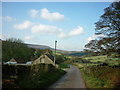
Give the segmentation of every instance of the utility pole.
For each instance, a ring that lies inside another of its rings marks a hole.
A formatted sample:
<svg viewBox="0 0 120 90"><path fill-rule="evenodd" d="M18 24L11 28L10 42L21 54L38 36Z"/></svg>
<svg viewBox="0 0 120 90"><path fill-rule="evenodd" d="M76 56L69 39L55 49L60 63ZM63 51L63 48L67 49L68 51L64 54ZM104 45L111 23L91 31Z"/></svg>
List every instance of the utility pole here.
<svg viewBox="0 0 120 90"><path fill-rule="evenodd" d="M55 52L54 59L54 63L55 65L56 55L56 51L57 41L55 41Z"/></svg>

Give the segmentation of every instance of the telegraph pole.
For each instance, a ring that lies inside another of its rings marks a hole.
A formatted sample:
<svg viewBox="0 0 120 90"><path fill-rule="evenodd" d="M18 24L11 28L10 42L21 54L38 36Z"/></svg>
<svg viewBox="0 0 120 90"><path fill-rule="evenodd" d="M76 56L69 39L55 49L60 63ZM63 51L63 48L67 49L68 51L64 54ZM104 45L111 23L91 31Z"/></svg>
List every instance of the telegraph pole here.
<svg viewBox="0 0 120 90"><path fill-rule="evenodd" d="M54 63L55 65L56 55L56 51L57 41L55 41L55 54L54 59Z"/></svg>

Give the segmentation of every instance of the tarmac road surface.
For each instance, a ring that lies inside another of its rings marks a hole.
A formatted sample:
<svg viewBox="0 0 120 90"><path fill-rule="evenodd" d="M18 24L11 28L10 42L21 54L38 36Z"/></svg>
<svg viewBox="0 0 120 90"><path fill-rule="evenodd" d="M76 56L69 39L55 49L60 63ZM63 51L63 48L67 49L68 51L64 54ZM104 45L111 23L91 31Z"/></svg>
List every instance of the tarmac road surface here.
<svg viewBox="0 0 120 90"><path fill-rule="evenodd" d="M70 64L70 68L67 70L66 71L67 73L52 85L48 88L50 89L51 88L86 88L85 85L84 80L82 78L80 70L75 66L71 65Z"/></svg>

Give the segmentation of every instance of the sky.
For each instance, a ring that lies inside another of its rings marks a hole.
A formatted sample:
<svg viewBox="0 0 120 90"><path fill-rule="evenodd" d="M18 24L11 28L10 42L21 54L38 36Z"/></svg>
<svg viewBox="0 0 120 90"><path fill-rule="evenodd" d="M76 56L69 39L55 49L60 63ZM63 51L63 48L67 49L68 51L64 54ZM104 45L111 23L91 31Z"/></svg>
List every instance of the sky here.
<svg viewBox="0 0 120 90"><path fill-rule="evenodd" d="M85 44L86 44L91 40L104 35L102 35L98 36L94 35L95 31L95 22L99 21L100 17L104 12L104 8L108 7L110 4L110 2L2 2L2 34L0 34L0 38L4 39L4 40L8 38L18 38L24 41L25 43L42 45L46 45L51 47L54 48L54 43L56 39L57 41L57 49L72 51L80 51L84 49Z"/></svg>

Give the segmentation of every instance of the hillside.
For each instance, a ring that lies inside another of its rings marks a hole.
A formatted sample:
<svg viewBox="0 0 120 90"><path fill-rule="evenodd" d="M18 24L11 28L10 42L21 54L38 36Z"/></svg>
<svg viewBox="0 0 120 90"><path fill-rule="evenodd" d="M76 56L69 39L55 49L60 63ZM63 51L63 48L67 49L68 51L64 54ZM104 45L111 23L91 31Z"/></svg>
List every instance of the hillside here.
<svg viewBox="0 0 120 90"><path fill-rule="evenodd" d="M86 53L81 51L82 52L76 52L67 54L70 56L81 56L88 55L90 53Z"/></svg>
<svg viewBox="0 0 120 90"><path fill-rule="evenodd" d="M40 49L51 49L51 47L45 45L41 45L31 44L26 44L29 48Z"/></svg>
<svg viewBox="0 0 120 90"><path fill-rule="evenodd" d="M83 56L89 54L82 51L70 51L57 49L56 52L59 54L63 54L71 56ZM29 48L38 49L49 49L53 51L54 53L55 49L50 47L51 46L44 45L30 44L26 44ZM2 40L2 42L6 42L7 41Z"/></svg>
<svg viewBox="0 0 120 90"><path fill-rule="evenodd" d="M57 49L56 52L59 54L63 54L71 56L82 56L87 55L89 54L82 51L69 51ZM32 44L28 44L26 45L30 48L39 49L49 49L53 51L54 53L55 49L45 45L40 45Z"/></svg>

